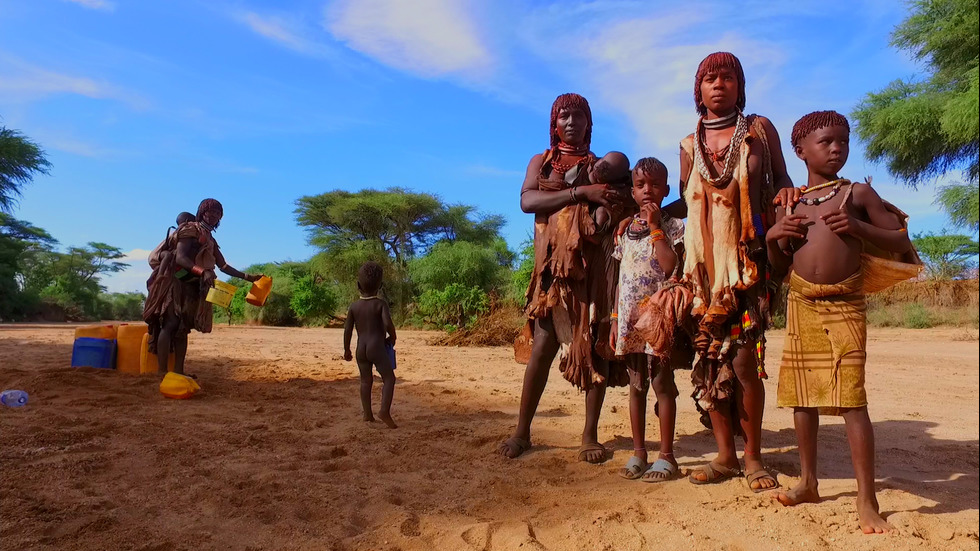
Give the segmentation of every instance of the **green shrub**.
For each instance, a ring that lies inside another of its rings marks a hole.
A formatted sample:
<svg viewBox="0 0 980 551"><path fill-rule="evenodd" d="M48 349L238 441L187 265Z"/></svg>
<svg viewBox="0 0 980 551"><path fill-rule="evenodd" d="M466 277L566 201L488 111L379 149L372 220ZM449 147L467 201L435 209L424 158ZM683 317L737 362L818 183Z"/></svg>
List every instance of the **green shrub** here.
<svg viewBox="0 0 980 551"><path fill-rule="evenodd" d="M416 303L417 313L423 323L436 326L443 329L467 327L475 321L478 315L489 311L490 298L483 290L475 286L468 287L458 283L454 283L441 290L429 290L422 293Z"/></svg>
<svg viewBox="0 0 980 551"><path fill-rule="evenodd" d="M313 274L308 274L295 281L292 296L290 300L290 305L293 311L305 325L315 324L324 325L333 315L338 307L339 301L338 292Z"/></svg>
<svg viewBox="0 0 980 551"><path fill-rule="evenodd" d="M903 318L903 326L907 328L916 329L920 329L933 327L934 323L931 314L920 304L914 303L904 305Z"/></svg>

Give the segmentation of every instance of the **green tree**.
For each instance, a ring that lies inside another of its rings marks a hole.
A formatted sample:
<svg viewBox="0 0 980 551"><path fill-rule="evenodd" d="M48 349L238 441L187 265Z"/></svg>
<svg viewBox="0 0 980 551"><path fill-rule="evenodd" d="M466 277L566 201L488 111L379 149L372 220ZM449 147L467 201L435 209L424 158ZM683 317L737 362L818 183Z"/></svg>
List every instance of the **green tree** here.
<svg viewBox="0 0 980 551"><path fill-rule="evenodd" d="M962 276L967 269L974 265L973 259L980 251L978 242L969 236L948 234L944 232L938 235L931 233L914 235L913 243L919 253L925 260L929 277L936 279L952 279Z"/></svg>
<svg viewBox="0 0 980 551"><path fill-rule="evenodd" d="M19 319L31 314L38 302L40 288L33 282L40 273L33 269L34 261L38 255L46 253L57 242L47 232L25 221L18 220L0 211L0 320Z"/></svg>
<svg viewBox="0 0 980 551"><path fill-rule="evenodd" d="M36 144L18 132L4 127L0 127L0 213L10 213L16 199L21 193L21 187L31 182L37 174L47 174L51 165L47 160L42 149Z"/></svg>
<svg viewBox="0 0 980 551"><path fill-rule="evenodd" d="M303 197L298 200L296 212L299 224L308 228L311 243L326 251L346 248L359 242L366 241L380 244L384 251L400 264L405 265L411 259L427 251L429 247L442 240L456 241L460 240L490 244L497 236L504 221L502 217L492 216L472 219L473 207L458 205L446 205L433 194L416 193L400 188L390 188L382 191L369 189L353 193L348 191L338 190L314 196Z"/></svg>
<svg viewBox="0 0 980 551"><path fill-rule="evenodd" d="M892 45L910 53L925 64L926 79L918 80L897 80L880 91L871 93L854 110L858 136L867 143L867 154L873 161L884 161L893 175L914 188L924 179L943 174L954 168L964 168L970 181L977 181L980 152L980 76L978 62L980 11L976 0L915 0L909 17L896 28L892 35Z"/></svg>
<svg viewBox="0 0 980 551"><path fill-rule="evenodd" d="M51 281L40 293L42 299L55 303L69 311L77 311L84 317L95 318L100 316L99 296L104 290L100 283L100 276L104 274L115 273L125 270L129 264L118 261L125 255L120 249L100 242L91 242L84 247L70 247L66 253L47 252L44 256L43 267L51 277Z"/></svg>
<svg viewBox="0 0 980 551"><path fill-rule="evenodd" d="M975 231L980 227L980 181L975 181L968 184L953 184L940 187L937 192L936 202L946 213L954 225L971 229Z"/></svg>

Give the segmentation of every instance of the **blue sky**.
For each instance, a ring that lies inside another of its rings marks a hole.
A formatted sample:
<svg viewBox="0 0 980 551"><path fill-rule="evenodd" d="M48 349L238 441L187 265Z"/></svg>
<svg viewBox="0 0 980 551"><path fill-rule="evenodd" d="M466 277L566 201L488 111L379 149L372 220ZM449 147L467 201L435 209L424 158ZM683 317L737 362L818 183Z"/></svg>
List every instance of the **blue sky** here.
<svg viewBox="0 0 980 551"><path fill-rule="evenodd" d="M588 97L594 116L593 151L622 150L633 160L652 155L664 161L676 182L678 143L696 124L692 93L696 65L708 53L727 49L740 57L747 76L747 112L769 116L780 133L785 154L793 122L808 111L831 108L848 114L866 93L922 70L908 56L889 47L889 32L905 17L906 5L892 0L699 2L439 0L248 1L0 0L0 124L23 132L43 146L54 168L27 188L14 215L49 230L64 246L101 240L129 252L133 268L104 281L111 291L145 290L145 256L161 239L179 211L194 210L201 198L216 197L225 205L225 217L216 236L231 264L241 268L256 262L306 259L314 253L293 214L297 197L338 189L406 187L507 217L504 235L515 248L529 233L533 220L519 210L519 191L528 159L548 146L549 105L558 94L573 90ZM856 180L872 174L878 192L910 214L912 231L940 231L946 221L933 205L934 182L913 190L894 185L884 168L866 161L860 144L855 142L843 175ZM789 156L790 175L797 185L806 182L803 163Z"/></svg>

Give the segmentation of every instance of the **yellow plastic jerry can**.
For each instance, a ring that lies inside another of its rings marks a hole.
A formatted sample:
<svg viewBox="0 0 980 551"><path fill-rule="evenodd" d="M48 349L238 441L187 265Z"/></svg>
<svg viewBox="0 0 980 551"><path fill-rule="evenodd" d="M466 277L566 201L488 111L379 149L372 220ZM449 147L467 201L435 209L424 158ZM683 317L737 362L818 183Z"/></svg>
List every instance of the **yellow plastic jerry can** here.
<svg viewBox="0 0 980 551"><path fill-rule="evenodd" d="M201 388L195 380L186 376L172 372L168 372L164 378L160 385L160 391L165 397L175 399L186 399L191 397Z"/></svg>

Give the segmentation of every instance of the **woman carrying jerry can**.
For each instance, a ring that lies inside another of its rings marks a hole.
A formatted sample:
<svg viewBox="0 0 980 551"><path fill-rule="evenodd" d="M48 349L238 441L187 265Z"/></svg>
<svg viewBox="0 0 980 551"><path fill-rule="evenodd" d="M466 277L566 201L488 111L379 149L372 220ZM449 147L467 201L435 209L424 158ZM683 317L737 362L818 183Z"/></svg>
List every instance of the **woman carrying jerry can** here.
<svg viewBox="0 0 980 551"><path fill-rule="evenodd" d="M153 273L147 282L148 294L144 308L143 318L149 326L149 350L157 354L159 373L166 373L169 354L175 354L174 373L183 374L189 333L192 328L205 334L212 331L213 306L205 300L216 281L215 267L230 276L254 282L263 277L259 274L246 274L230 266L225 260L212 234L218 227L223 215L223 208L216 199L205 199L199 206L195 220L181 223L162 248L171 253L151 256L150 263Z"/></svg>

